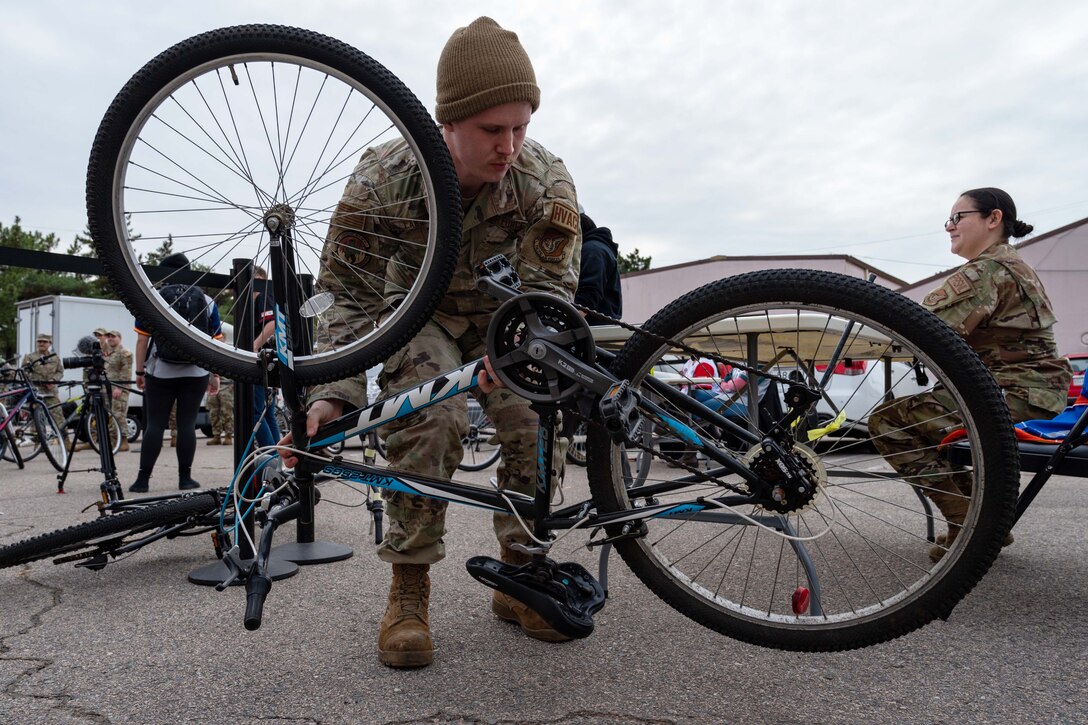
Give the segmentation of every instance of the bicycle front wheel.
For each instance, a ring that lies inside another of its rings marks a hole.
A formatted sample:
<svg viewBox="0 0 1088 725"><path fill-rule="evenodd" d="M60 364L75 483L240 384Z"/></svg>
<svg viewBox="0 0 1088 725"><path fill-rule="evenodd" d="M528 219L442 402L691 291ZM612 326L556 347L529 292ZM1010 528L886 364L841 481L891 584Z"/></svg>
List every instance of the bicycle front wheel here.
<svg viewBox="0 0 1088 725"><path fill-rule="evenodd" d="M30 405L24 405L14 416L8 425L7 429L10 433L14 442L14 446L18 449L20 458L25 462L30 461L42 451L41 440L36 431L30 411ZM3 453L3 459L11 461L15 461L14 449L8 448Z"/></svg>
<svg viewBox="0 0 1088 725"><path fill-rule="evenodd" d="M203 516L212 517L218 512L218 502L212 492L200 492L99 517L87 522L44 534L0 548L0 569L44 559L84 553L86 558L100 553L109 554L116 551L132 538L163 526L179 524L193 517Z"/></svg>
<svg viewBox="0 0 1088 725"><path fill-rule="evenodd" d="M671 606L708 627L747 642L788 650L837 651L894 639L950 612L991 566L1011 525L1018 487L1017 455L1009 415L992 377L968 345L937 318L903 296L863 280L808 270L772 270L734 277L695 290L659 311L643 328L659 338L635 334L615 357L612 372L645 390L661 412L643 411L663 454L670 440L679 445L668 458L656 458L644 483L628 488L619 447L593 425L589 437L589 483L601 513L635 511L650 504L678 504L658 518L645 519L641 536L616 543L631 571ZM702 400L680 370L692 351L745 370L747 405L717 397L698 407L679 389L683 385ZM891 438L909 442L926 426L953 425L962 422L967 457L949 461L952 446L920 441L893 455L895 468L879 452ZM943 401L949 419L930 417L892 431L883 423L892 407L931 399ZM821 430L783 426L791 405L806 418L832 421ZM930 533L935 522L959 533L950 544L935 548ZM749 484L721 461L740 460L761 482ZM708 447L703 449L676 422L695 430ZM760 444L774 440L782 455ZM662 342L661 337L682 342L685 348Z"/></svg>
<svg viewBox="0 0 1088 725"><path fill-rule="evenodd" d="M250 340L214 341L171 307L160 291L165 285L198 284L227 314L238 282L231 260L244 258L276 275L270 229L284 236L286 295L297 299L307 330L292 330L293 336L317 335L321 343L311 352L295 351L294 365L299 383L312 384L343 378L385 359L417 332L444 294L458 256L461 232L460 195L452 162L437 126L411 92L379 63L344 43L305 30L276 26L251 25L215 30L183 41L149 62L123 88L106 113L93 144L87 178L88 221L96 249L117 292L142 325L182 356L238 381L259 382L262 373ZM396 180L398 197L383 183L361 190L352 172L360 158L387 158L396 149ZM163 252L185 252L194 273L144 269L141 260ZM350 200L340 203L346 186L356 190ZM286 315L288 299L276 299L276 307ZM240 299L260 290L253 287L240 291Z"/></svg>
<svg viewBox="0 0 1088 725"><path fill-rule="evenodd" d="M31 412L35 431L41 443L41 449L57 471L63 471L67 461L69 451L66 446L66 440L46 406L40 403L32 403Z"/></svg>
<svg viewBox="0 0 1088 725"><path fill-rule="evenodd" d="M0 402L0 422L7 422L0 434L0 458L16 463L19 469L24 468L24 463L19 446L13 431L13 425L14 421L7 421L8 415L8 411L4 405Z"/></svg>

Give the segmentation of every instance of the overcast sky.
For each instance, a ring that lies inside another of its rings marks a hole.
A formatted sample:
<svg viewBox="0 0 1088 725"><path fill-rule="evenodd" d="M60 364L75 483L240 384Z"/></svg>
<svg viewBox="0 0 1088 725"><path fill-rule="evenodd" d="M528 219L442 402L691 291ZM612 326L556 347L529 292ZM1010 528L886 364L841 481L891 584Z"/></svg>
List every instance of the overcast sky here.
<svg viewBox="0 0 1088 725"><path fill-rule="evenodd" d="M124 82L154 55L189 36L221 26L257 21L296 25L337 37L362 49L399 76L434 111L434 65L451 30L485 14L518 33L534 64L543 96L529 134L565 160L587 212L612 231L623 252L638 247L657 267L719 255L851 253L910 282L957 264L941 226L960 190L995 185L1009 191L1037 235L1088 216L1088 3L1071 1L899 2L828 0L797 2L684 2L612 0L605 2L435 2L348 0L134 2L0 1L0 223L9 224L19 215L25 227L71 239L85 227L84 175L92 139L103 112Z"/></svg>

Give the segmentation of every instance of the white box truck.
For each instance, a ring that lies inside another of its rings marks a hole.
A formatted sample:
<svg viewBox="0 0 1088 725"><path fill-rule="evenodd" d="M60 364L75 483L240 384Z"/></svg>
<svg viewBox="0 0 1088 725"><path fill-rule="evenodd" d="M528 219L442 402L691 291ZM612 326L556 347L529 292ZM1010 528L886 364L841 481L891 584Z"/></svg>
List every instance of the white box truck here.
<svg viewBox="0 0 1088 725"><path fill-rule="evenodd" d="M76 356L76 344L81 338L92 334L96 328L117 329L122 333L123 344L131 350L135 349L136 338L133 316L120 301L60 295L52 295L17 302L17 349L20 359L27 353L36 351L35 341L38 333L52 334L54 352L63 357ZM135 392L129 399L129 438L134 441L144 428L142 396ZM197 419L197 427L209 435L212 427L203 403ZM82 369L65 369L64 380L82 381ZM63 401L69 394L80 395L79 387L61 389L60 396ZM232 327L224 323L223 330L228 340L232 337Z"/></svg>

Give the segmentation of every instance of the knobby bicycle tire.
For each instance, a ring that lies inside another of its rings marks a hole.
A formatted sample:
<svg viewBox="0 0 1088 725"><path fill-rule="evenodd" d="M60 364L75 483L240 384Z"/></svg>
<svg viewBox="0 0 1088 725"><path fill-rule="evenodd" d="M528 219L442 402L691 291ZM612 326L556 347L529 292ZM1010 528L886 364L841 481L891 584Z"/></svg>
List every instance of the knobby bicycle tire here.
<svg viewBox="0 0 1088 725"><path fill-rule="evenodd" d="M405 344L425 323L445 293L458 258L461 234L460 194L452 161L435 123L413 94L390 72L364 53L340 41L302 29L263 24L216 29L181 42L153 58L128 81L109 107L99 127L90 156L86 189L89 226L98 256L120 297L156 340L203 367L242 382L260 382L262 374L256 353L245 345L214 341L171 308L141 265L135 242L170 234L176 250L188 252L191 262L218 269L228 266L231 258L252 257L254 264L267 265L270 253L264 221L273 209L290 209L294 257L287 259L288 285L299 290L301 304L312 293L303 276L328 268L322 248L330 217L361 150L393 137L404 141L418 166L422 194L414 201L425 209L423 217L395 218L396 224L426 224L427 242L409 281L397 291L404 298L376 324L359 324L360 305L334 273L323 282L341 284L318 324L346 328L323 339L313 353L295 352L294 369L301 385L342 379L383 360ZM354 255L343 264L355 275L353 285L372 285L382 277L365 268L386 253L369 245L400 244L399 238L371 240L359 234L344 240L331 240L331 254ZM380 132L354 131L344 140L332 135L356 123L376 123ZM237 186L226 189L199 174L221 174ZM242 123L241 104L250 98L251 126ZM257 165L267 160L275 167L267 174ZM346 89L349 97L340 104L338 89ZM349 119L339 125L350 100ZM406 267L399 256L387 263ZM142 227L129 232L128 219ZM336 122L325 126L323 114Z"/></svg>
<svg viewBox="0 0 1088 725"><path fill-rule="evenodd" d="M688 293L653 316L643 329L739 364L764 362L748 369L749 386L765 377L770 401L784 393L789 357L773 357L791 350L798 352L797 370L808 370L817 385L812 362L833 361L835 344L845 339L848 358L874 358L868 374L892 376L893 386L922 386L910 361L924 363L930 389L938 381L963 420L972 449L972 466L954 470L971 478L970 487L961 493L970 506L959 535L936 562L924 522L933 520L918 491L930 480L894 470L881 455L857 443L834 437L794 443L798 461L820 485L809 501L800 496L797 509L769 501L696 513L679 510L673 518L649 519L642 537L617 542L617 549L634 574L672 607L709 628L747 642L787 650L832 651L861 647L893 639L948 614L990 568L1012 523L1018 487L1018 459L1009 414L992 376L966 342L936 317L904 296L860 279L807 270L768 270L722 280ZM646 485L687 486L678 490L662 489L645 498L625 491L619 449L604 432L591 426L588 452L590 489L600 512L630 511L647 501L691 500L697 496L725 498L743 487L722 473L715 481L683 483L710 466L702 460L685 468L684 458L655 463ZM636 333L619 352L611 368L615 375L640 386L657 364L676 361L676 348ZM725 430L705 417L687 419L707 440L725 439ZM755 471L765 458L759 446L752 443L746 459ZM813 536L807 541L788 543L771 530ZM683 410L656 398L677 421ZM866 415L886 409L882 398ZM738 512L755 518L757 526L735 516ZM764 467L760 476L774 477L777 470ZM799 351L814 350L810 361Z"/></svg>
<svg viewBox="0 0 1088 725"><path fill-rule="evenodd" d="M93 520L43 534L0 548L0 568L4 568L85 550L91 551L100 548L99 542L124 534L136 534L151 529L182 522L192 516L215 513L218 509L217 497L211 492L199 492L172 499L153 503L141 508L131 509L99 517Z"/></svg>

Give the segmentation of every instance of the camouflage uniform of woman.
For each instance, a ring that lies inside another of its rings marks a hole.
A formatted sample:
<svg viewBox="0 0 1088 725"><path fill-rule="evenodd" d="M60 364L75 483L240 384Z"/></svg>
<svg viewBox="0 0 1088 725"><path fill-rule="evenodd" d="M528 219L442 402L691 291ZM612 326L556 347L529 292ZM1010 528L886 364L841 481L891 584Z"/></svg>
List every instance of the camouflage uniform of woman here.
<svg viewBox="0 0 1088 725"><path fill-rule="evenodd" d="M965 191L956 201L944 228L949 232L952 252L969 260L924 299L922 305L940 317L972 346L989 369L1002 390L1014 422L1051 418L1063 409L1072 372L1067 361L1058 356L1053 330L1056 318L1039 277L1007 240L1028 235L1034 227L1017 219L1015 206L1009 194L995 187ZM894 400L868 419L875 445L901 475L925 482L918 486L936 504L948 522L948 534L937 537L937 545L931 548L930 558L939 560L957 535L967 513L971 490L971 475L955 471L942 460L936 445L950 432L963 424L954 402L944 389L937 387L933 391ZM1012 543L1011 533L1004 543Z"/></svg>
<svg viewBox="0 0 1088 725"><path fill-rule="evenodd" d="M485 355L485 333L499 302L475 290L473 269L485 259L501 253L511 261L527 289L550 292L570 301L577 286L580 242L579 218L573 182L561 160L524 135L530 118L539 105L540 94L532 65L516 34L485 17L455 31L442 51L437 70L437 118L456 169L465 209L461 255L448 293L419 335L387 361L380 379L385 395L393 394ZM343 296L330 319L371 322L395 300L399 282L397 265L386 266L388 239L422 240L420 230L395 223L396 219L416 216L410 206L422 197L419 172L405 144L398 142L367 150L357 166L334 215L323 254L323 280L357 279L358 267L387 283L384 292L358 288ZM434 658L428 611L430 566L445 557L443 538L446 503L398 493L387 495L389 527L377 554L392 565L393 577L387 610L381 622L378 646L380 660L389 667L427 666ZM457 396L383 428L391 467L447 478L453 474L463 454L461 439L468 431L465 397ZM497 430L503 457L498 472L499 488L532 494L539 420L525 401L503 388L491 389L484 374L478 397ZM364 375L348 381L321 386L312 391L307 427L313 433L318 423L366 403ZM567 639L518 601L495 591L491 608L498 617L518 623L527 635L550 642ZM531 558L511 545L528 542L528 535L512 517L496 514L494 525L503 561L523 564ZM356 333L332 324L325 339L353 338ZM410 253L414 245L404 245L396 253ZM372 207L384 210L378 215L366 213Z"/></svg>

